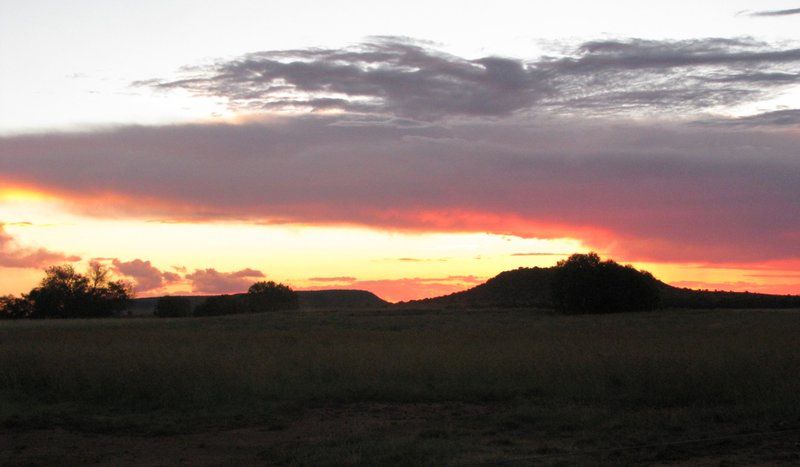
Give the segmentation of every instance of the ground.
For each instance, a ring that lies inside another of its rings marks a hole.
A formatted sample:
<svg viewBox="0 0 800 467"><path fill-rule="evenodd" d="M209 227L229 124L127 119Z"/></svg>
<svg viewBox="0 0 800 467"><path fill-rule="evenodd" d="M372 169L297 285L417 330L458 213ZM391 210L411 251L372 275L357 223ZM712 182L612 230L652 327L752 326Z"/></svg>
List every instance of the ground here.
<svg viewBox="0 0 800 467"><path fill-rule="evenodd" d="M800 314L795 311L668 311L600 316L558 316L542 310L385 310L363 311L331 310L198 319L134 319L0 323L0 457L0 464L229 465L256 464L293 465L349 464L376 465L573 465L578 464L787 465L800 463L800 408L795 399L800 386L800 351L794 343L800 327Z"/></svg>

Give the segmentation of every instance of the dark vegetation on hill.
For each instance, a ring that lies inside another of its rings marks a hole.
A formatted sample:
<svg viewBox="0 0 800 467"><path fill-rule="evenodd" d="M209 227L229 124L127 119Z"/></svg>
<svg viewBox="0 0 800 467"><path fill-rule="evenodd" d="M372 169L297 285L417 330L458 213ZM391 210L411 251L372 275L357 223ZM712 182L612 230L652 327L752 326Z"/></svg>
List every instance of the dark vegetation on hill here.
<svg viewBox="0 0 800 467"><path fill-rule="evenodd" d="M659 307L660 299L657 281L650 273L637 270L631 266L623 266L611 260L602 261L596 253L571 255L568 259L561 261L556 265L551 284L551 295L554 308L561 313L605 313L654 310Z"/></svg>
<svg viewBox="0 0 800 467"><path fill-rule="evenodd" d="M228 314L234 314L245 306L246 294L233 294L217 296L181 296L153 297L134 299L127 310L131 315L140 316L154 315L165 317L193 316L197 310L206 316ZM299 303L299 309L307 310L338 309L372 309L388 307L389 303L370 292L362 290L319 290L317 291L296 291ZM164 310L159 311L159 303ZM185 314L186 307L191 311Z"/></svg>
<svg viewBox="0 0 800 467"><path fill-rule="evenodd" d="M193 306L192 301L185 297L161 297L156 301L155 310L155 315L165 317L198 316L216 316L249 313L257 313L282 310L294 310L299 308L299 295L288 286L270 281L262 281L254 283L245 294L211 296Z"/></svg>
<svg viewBox="0 0 800 467"><path fill-rule="evenodd" d="M252 285L246 294L213 296L193 309L193 316L214 316L247 313L256 313L283 310L293 310L299 308L299 298L297 293L288 286L271 281L267 282L262 281Z"/></svg>
<svg viewBox="0 0 800 467"><path fill-rule="evenodd" d="M403 307L448 308L511 308L516 307L559 308L554 298L554 288L560 276L563 282L563 262L556 266L545 268L522 268L503 272L484 283L464 291L438 297L402 303ZM640 291L630 294L641 297L645 300L641 306L633 304L622 305L619 311L640 309L667 308L800 308L800 296L760 294L744 292L712 291L673 287L655 278L648 273L624 266L617 265L611 268L624 278L611 281L617 284L627 283ZM603 287L596 287L602 284L584 278L568 281L567 288L572 290L571 299L577 299L594 288L594 294L609 289L608 283ZM605 300L600 303L615 303L619 306L630 299L625 295L633 289L623 288L614 291L618 298ZM615 311L612 307L601 305L594 312ZM571 312L581 312L580 307L573 304ZM571 259L586 257L591 255L573 255ZM579 289L585 290L582 294L574 294ZM563 312L571 307L561 306ZM613 263L613 260L599 263ZM651 296L654 291L657 297ZM593 312L587 309L583 312Z"/></svg>

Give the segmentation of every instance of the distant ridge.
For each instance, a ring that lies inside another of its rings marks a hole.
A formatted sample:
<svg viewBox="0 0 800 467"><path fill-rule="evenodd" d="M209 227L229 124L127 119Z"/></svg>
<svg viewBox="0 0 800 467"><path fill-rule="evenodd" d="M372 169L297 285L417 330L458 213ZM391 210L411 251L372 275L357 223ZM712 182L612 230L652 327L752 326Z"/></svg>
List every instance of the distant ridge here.
<svg viewBox="0 0 800 467"><path fill-rule="evenodd" d="M502 272L484 283L463 291L443 296L405 302L400 306L457 308L472 307L484 308L489 307L508 308L515 307L554 308L550 290L557 267L541 268L523 268ZM659 290L661 308L800 308L800 296L792 295L777 295L742 292L710 291L675 287L653 278Z"/></svg>
<svg viewBox="0 0 800 467"><path fill-rule="evenodd" d="M298 291L301 308L315 309L330 308L379 308L388 306L390 304L371 292L363 290L343 289L338 289L334 290L326 290Z"/></svg>
<svg viewBox="0 0 800 467"><path fill-rule="evenodd" d="M301 309L315 309L338 308L355 309L378 308L386 307L390 304L371 292L363 290L340 289L342 290L329 290L297 291ZM135 298L127 311L134 315L152 315L155 309L156 303L160 297ZM207 300L209 296L184 296L191 301L192 309Z"/></svg>

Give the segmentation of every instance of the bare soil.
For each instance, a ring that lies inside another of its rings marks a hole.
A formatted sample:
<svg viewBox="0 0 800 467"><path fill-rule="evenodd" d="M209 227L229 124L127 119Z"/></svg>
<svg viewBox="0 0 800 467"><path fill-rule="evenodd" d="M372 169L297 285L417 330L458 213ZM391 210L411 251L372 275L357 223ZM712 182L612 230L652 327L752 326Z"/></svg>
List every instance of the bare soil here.
<svg viewBox="0 0 800 467"><path fill-rule="evenodd" d="M61 428L39 429L0 429L0 465L265 465L374 464L388 462L413 465L421 463L464 465L638 465L800 465L800 430L779 430L769 433L731 433L706 440L664 439L654 443L632 446L623 442L613 446L593 443L586 433L546 432L529 427L507 426L491 422L492 414L506 408L496 404L439 403L434 404L364 404L307 409L303 415L289 423L157 436L69 431ZM439 442L439 456L403 457L402 450L432 440ZM372 457L364 451L372 445L372 453L393 449L391 442L398 439L411 440L395 457Z"/></svg>

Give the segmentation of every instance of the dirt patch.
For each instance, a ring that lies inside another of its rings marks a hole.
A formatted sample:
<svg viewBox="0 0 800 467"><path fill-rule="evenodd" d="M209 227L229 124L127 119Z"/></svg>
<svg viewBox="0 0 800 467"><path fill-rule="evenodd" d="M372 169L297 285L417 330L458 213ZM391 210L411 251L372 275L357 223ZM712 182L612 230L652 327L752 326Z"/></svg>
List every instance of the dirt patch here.
<svg viewBox="0 0 800 467"><path fill-rule="evenodd" d="M640 447L596 445L583 434L547 431L511 422L500 415L509 408L501 404L418 403L414 404L357 404L309 409L293 421L287 423L161 436L137 436L78 432L61 429L0 430L0 464L19 465L111 464L116 465L226 465L281 464L317 465L326 463L343 464L407 464L566 465L588 463L596 464L721 465L788 465L800 463L800 432L777 433L767 436L752 436L682 444L665 442Z"/></svg>

